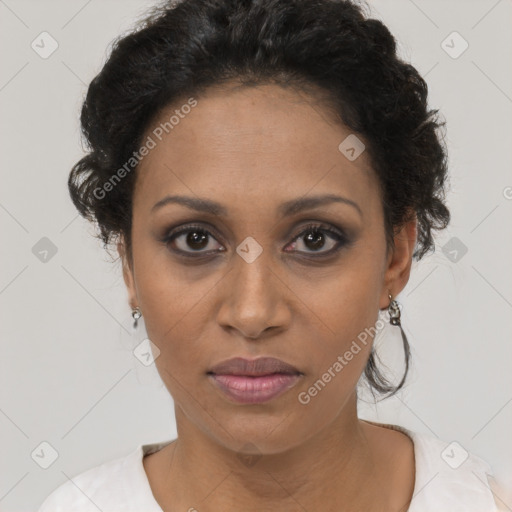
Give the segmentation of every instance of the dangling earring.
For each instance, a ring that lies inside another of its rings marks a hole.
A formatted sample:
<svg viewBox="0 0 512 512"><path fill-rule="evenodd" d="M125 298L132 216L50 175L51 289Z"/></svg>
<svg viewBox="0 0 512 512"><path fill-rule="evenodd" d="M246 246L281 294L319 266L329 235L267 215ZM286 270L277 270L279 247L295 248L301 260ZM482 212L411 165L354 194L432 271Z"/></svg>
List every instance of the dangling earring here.
<svg viewBox="0 0 512 512"><path fill-rule="evenodd" d="M138 324L138 320L141 318L142 314L142 313L139 307L137 307L132 310L132 317L134 321L133 326L134 329L136 329Z"/></svg>
<svg viewBox="0 0 512 512"><path fill-rule="evenodd" d="M398 302L392 298L391 294L387 293L390 300L390 303L388 307L388 312L390 316L390 323L393 325L397 325L401 327L401 323L400 319L401 313L399 307Z"/></svg>
<svg viewBox="0 0 512 512"><path fill-rule="evenodd" d="M409 343L406 336L401 324L401 312L399 308L399 304L388 292L388 296L390 300L390 303L388 307L388 311L390 318L390 323L400 328L404 351L404 356L406 367L404 375L397 387L396 390L400 389L404 383L409 369L410 355L410 348Z"/></svg>

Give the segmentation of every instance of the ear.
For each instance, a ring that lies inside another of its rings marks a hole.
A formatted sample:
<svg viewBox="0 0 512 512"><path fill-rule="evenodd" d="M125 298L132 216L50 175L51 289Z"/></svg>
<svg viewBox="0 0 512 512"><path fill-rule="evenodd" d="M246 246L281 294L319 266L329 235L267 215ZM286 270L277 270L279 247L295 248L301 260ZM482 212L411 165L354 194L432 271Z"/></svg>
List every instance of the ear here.
<svg viewBox="0 0 512 512"><path fill-rule="evenodd" d="M134 309L138 304L135 284L134 279L132 266L127 254L126 246L124 240L121 240L117 245L117 249L122 262L123 276L124 281L127 289L128 295L128 301L131 308Z"/></svg>
<svg viewBox="0 0 512 512"><path fill-rule="evenodd" d="M404 289L409 279L412 263L412 256L417 238L417 218L415 212L410 220L407 221L394 236L394 248L390 248L385 271L382 294L380 301L380 308L384 309L388 307L389 303L388 293L395 297Z"/></svg>

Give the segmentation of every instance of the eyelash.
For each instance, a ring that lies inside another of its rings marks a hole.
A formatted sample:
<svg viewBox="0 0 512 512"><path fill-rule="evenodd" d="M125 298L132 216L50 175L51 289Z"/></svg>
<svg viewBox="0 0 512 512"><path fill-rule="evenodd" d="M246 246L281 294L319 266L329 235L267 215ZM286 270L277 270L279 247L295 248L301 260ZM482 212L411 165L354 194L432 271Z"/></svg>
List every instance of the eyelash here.
<svg viewBox="0 0 512 512"><path fill-rule="evenodd" d="M319 258L331 256L336 253L344 246L350 243L347 237L342 231L324 224L316 224L312 223L307 225L296 235L292 238L292 243L310 233L320 233L327 234L333 238L338 243L336 247L326 252L317 252L313 251L308 253L301 251L297 251L301 254L310 254L315 258ZM161 241L167 246L182 234L196 231L210 236L211 235L216 239L216 235L204 227L196 224L188 224L168 233ZM186 257L198 259L209 254L208 252L204 252L188 253L179 249L170 249L174 252ZM223 252L218 250L212 252Z"/></svg>

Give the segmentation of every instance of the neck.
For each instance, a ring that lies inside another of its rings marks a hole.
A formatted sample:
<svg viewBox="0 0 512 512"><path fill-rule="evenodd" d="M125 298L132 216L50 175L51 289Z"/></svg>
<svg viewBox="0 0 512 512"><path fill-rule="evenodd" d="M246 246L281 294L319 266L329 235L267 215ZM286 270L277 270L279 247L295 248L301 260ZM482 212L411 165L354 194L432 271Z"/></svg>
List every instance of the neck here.
<svg viewBox="0 0 512 512"><path fill-rule="evenodd" d="M196 508L202 512L240 510L255 511L266 510L295 511L299 509L312 510L319 509L320 504L327 510L340 510L371 509L370 503L375 503L377 493L372 493L369 483L376 480L374 451L367 434L368 430L357 417L356 397L355 392L337 418L327 427L299 445L278 453L259 453L241 456L213 439L197 428L177 406L176 411L178 438L168 452L163 485L174 506L178 504L185 510Z"/></svg>

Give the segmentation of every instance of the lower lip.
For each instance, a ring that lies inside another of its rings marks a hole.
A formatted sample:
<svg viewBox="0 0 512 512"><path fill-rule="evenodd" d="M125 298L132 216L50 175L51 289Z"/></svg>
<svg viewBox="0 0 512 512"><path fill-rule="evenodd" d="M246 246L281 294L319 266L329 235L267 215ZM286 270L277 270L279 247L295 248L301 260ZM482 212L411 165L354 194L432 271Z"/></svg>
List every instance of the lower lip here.
<svg viewBox="0 0 512 512"><path fill-rule="evenodd" d="M210 376L218 387L222 391L230 398L239 403L262 403L277 397L293 386L298 382L300 375L296 374L274 374L255 377L231 375L223 375L211 374Z"/></svg>

